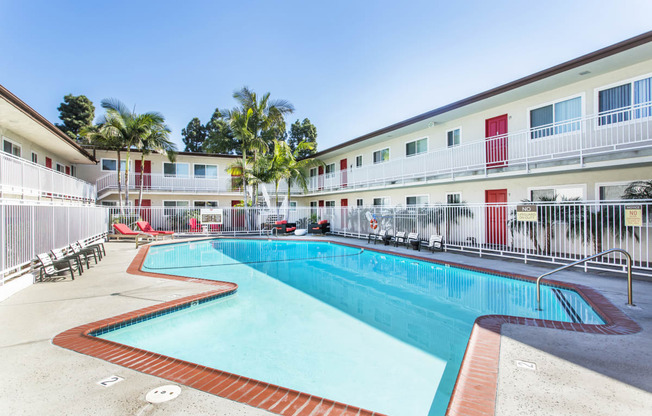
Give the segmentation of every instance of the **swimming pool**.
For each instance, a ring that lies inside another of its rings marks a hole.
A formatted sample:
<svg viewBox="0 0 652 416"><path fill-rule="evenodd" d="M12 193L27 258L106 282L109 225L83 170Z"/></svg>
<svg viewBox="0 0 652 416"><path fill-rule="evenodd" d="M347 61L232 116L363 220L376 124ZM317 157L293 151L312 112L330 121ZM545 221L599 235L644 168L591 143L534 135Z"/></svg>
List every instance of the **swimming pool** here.
<svg viewBox="0 0 652 416"><path fill-rule="evenodd" d="M536 292L532 283L485 274L331 243L311 242L221 239L151 247L142 268L146 271L234 282L239 285L238 294L99 335L106 339L380 412L395 415L439 415L445 412L474 320L480 315L500 314L566 321L601 324L603 320L573 291L544 286L542 292L543 311L536 311Z"/></svg>

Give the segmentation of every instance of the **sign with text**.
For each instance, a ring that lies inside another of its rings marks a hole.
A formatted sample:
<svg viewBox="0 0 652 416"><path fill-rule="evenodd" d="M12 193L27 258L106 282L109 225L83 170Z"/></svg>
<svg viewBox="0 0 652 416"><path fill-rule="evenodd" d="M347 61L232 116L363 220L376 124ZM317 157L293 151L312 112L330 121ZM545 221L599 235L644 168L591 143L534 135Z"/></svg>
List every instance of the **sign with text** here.
<svg viewBox="0 0 652 416"><path fill-rule="evenodd" d="M625 205L625 226L629 226L640 227L642 226L642 205Z"/></svg>
<svg viewBox="0 0 652 416"><path fill-rule="evenodd" d="M201 209L201 224L204 225L219 224L223 224L223 209L215 208L210 208L206 209Z"/></svg>
<svg viewBox="0 0 652 416"><path fill-rule="evenodd" d="M528 222L538 222L538 216L537 207L533 205L518 205L516 211L517 217L517 221Z"/></svg>

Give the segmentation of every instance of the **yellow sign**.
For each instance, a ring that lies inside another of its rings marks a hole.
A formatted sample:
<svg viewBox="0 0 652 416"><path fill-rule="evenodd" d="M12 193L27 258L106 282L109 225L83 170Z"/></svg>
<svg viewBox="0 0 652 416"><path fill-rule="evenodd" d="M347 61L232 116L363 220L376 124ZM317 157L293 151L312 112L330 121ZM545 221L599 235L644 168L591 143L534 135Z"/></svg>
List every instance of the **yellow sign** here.
<svg viewBox="0 0 652 416"><path fill-rule="evenodd" d="M517 217L517 221L528 222L538 222L538 216L537 207L533 205L518 205L516 211Z"/></svg>
<svg viewBox="0 0 652 416"><path fill-rule="evenodd" d="M641 205L625 205L625 226L642 227L642 209Z"/></svg>

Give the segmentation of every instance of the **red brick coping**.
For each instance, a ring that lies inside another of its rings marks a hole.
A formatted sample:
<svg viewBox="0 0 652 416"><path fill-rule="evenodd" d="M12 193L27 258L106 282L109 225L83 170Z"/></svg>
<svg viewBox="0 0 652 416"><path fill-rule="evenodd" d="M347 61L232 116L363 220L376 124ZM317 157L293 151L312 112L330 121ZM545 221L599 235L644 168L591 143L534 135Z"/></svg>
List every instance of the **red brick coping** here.
<svg viewBox="0 0 652 416"><path fill-rule="evenodd" d="M236 293L237 285L233 283L147 272L141 271L149 246L145 246L139 251L126 271L131 274L208 284L214 286L214 290L145 308L74 328L57 335L53 340L54 344L147 374L159 377L222 397L266 410L277 414L298 416L339 415L381 415L374 412L245 377L96 337L90 334L105 332L113 328L188 307L195 302L202 302ZM546 284L574 290L607 322L601 325L580 324L502 315L487 315L476 318L446 414L451 416L494 415L500 345L501 328L503 324L515 324L551 328L588 333L622 335L639 332L641 328L597 291L585 286L547 280ZM498 272L493 270L383 250L378 248L320 239L322 241L440 264L532 282L537 279L529 276ZM178 241L163 244L177 244Z"/></svg>

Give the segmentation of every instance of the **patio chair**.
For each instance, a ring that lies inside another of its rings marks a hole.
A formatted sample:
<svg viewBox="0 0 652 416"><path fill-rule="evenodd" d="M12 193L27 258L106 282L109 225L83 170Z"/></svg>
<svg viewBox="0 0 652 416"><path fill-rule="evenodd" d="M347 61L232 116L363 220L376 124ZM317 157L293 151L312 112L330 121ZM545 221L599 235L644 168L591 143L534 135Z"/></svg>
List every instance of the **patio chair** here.
<svg viewBox="0 0 652 416"><path fill-rule="evenodd" d="M315 224L315 223L310 224L309 229L308 227L308 232L314 234L325 234L330 232L330 223L326 220L322 220Z"/></svg>
<svg viewBox="0 0 652 416"><path fill-rule="evenodd" d="M137 225L141 231L149 234L152 233L156 233L159 235L165 236L167 235L171 236L175 233L172 231L166 231L154 230L148 221L140 221L136 222Z"/></svg>
<svg viewBox="0 0 652 416"><path fill-rule="evenodd" d="M202 232L202 228L196 218L190 218L189 221L189 232Z"/></svg>
<svg viewBox="0 0 652 416"><path fill-rule="evenodd" d="M80 256L76 253L74 253L71 249L67 254L64 249L52 249L51 251L54 264L60 263L71 262L70 266L81 275L83 274L83 263Z"/></svg>
<svg viewBox="0 0 652 416"><path fill-rule="evenodd" d="M410 246L414 249L420 251L420 243L419 234L415 232L416 233L409 233L407 239L406 247L409 248Z"/></svg>
<svg viewBox="0 0 652 416"><path fill-rule="evenodd" d="M106 256L106 253L102 240L99 240L94 242L88 243L83 240L78 240L77 243L79 243L82 248L92 248L96 250L100 259L101 260L103 256Z"/></svg>
<svg viewBox="0 0 652 416"><path fill-rule="evenodd" d="M385 245L389 245L392 239L392 235L388 234L387 230L380 230L378 234L374 233L369 233L367 242L373 241L375 245L377 241L382 241Z"/></svg>
<svg viewBox="0 0 652 416"><path fill-rule="evenodd" d="M297 227L296 228L296 223L289 223L285 220L281 220L283 221L276 221L273 227L277 230L277 233L282 233L286 234L295 231Z"/></svg>
<svg viewBox="0 0 652 416"><path fill-rule="evenodd" d="M400 245L406 245L407 243L406 238L405 236L406 232L400 231L401 232L397 232L394 238L393 243L394 241L394 246L397 247Z"/></svg>
<svg viewBox="0 0 652 416"><path fill-rule="evenodd" d="M39 281L43 281L43 276L52 277L57 275L62 272L69 271L71 275L72 280L74 280L74 270L70 261L71 260L60 261L55 264L47 253L36 255L41 264L41 268L39 274Z"/></svg>
<svg viewBox="0 0 652 416"><path fill-rule="evenodd" d="M431 235L429 241L427 248L430 249L434 254L434 250L443 251L443 236L439 235Z"/></svg>
<svg viewBox="0 0 652 416"><path fill-rule="evenodd" d="M86 261L87 264L87 268L90 268L90 263L89 261L91 256L95 260L95 264L98 264L98 257L95 248L82 248L80 244L76 242L70 245L71 249L78 255L83 257Z"/></svg>

